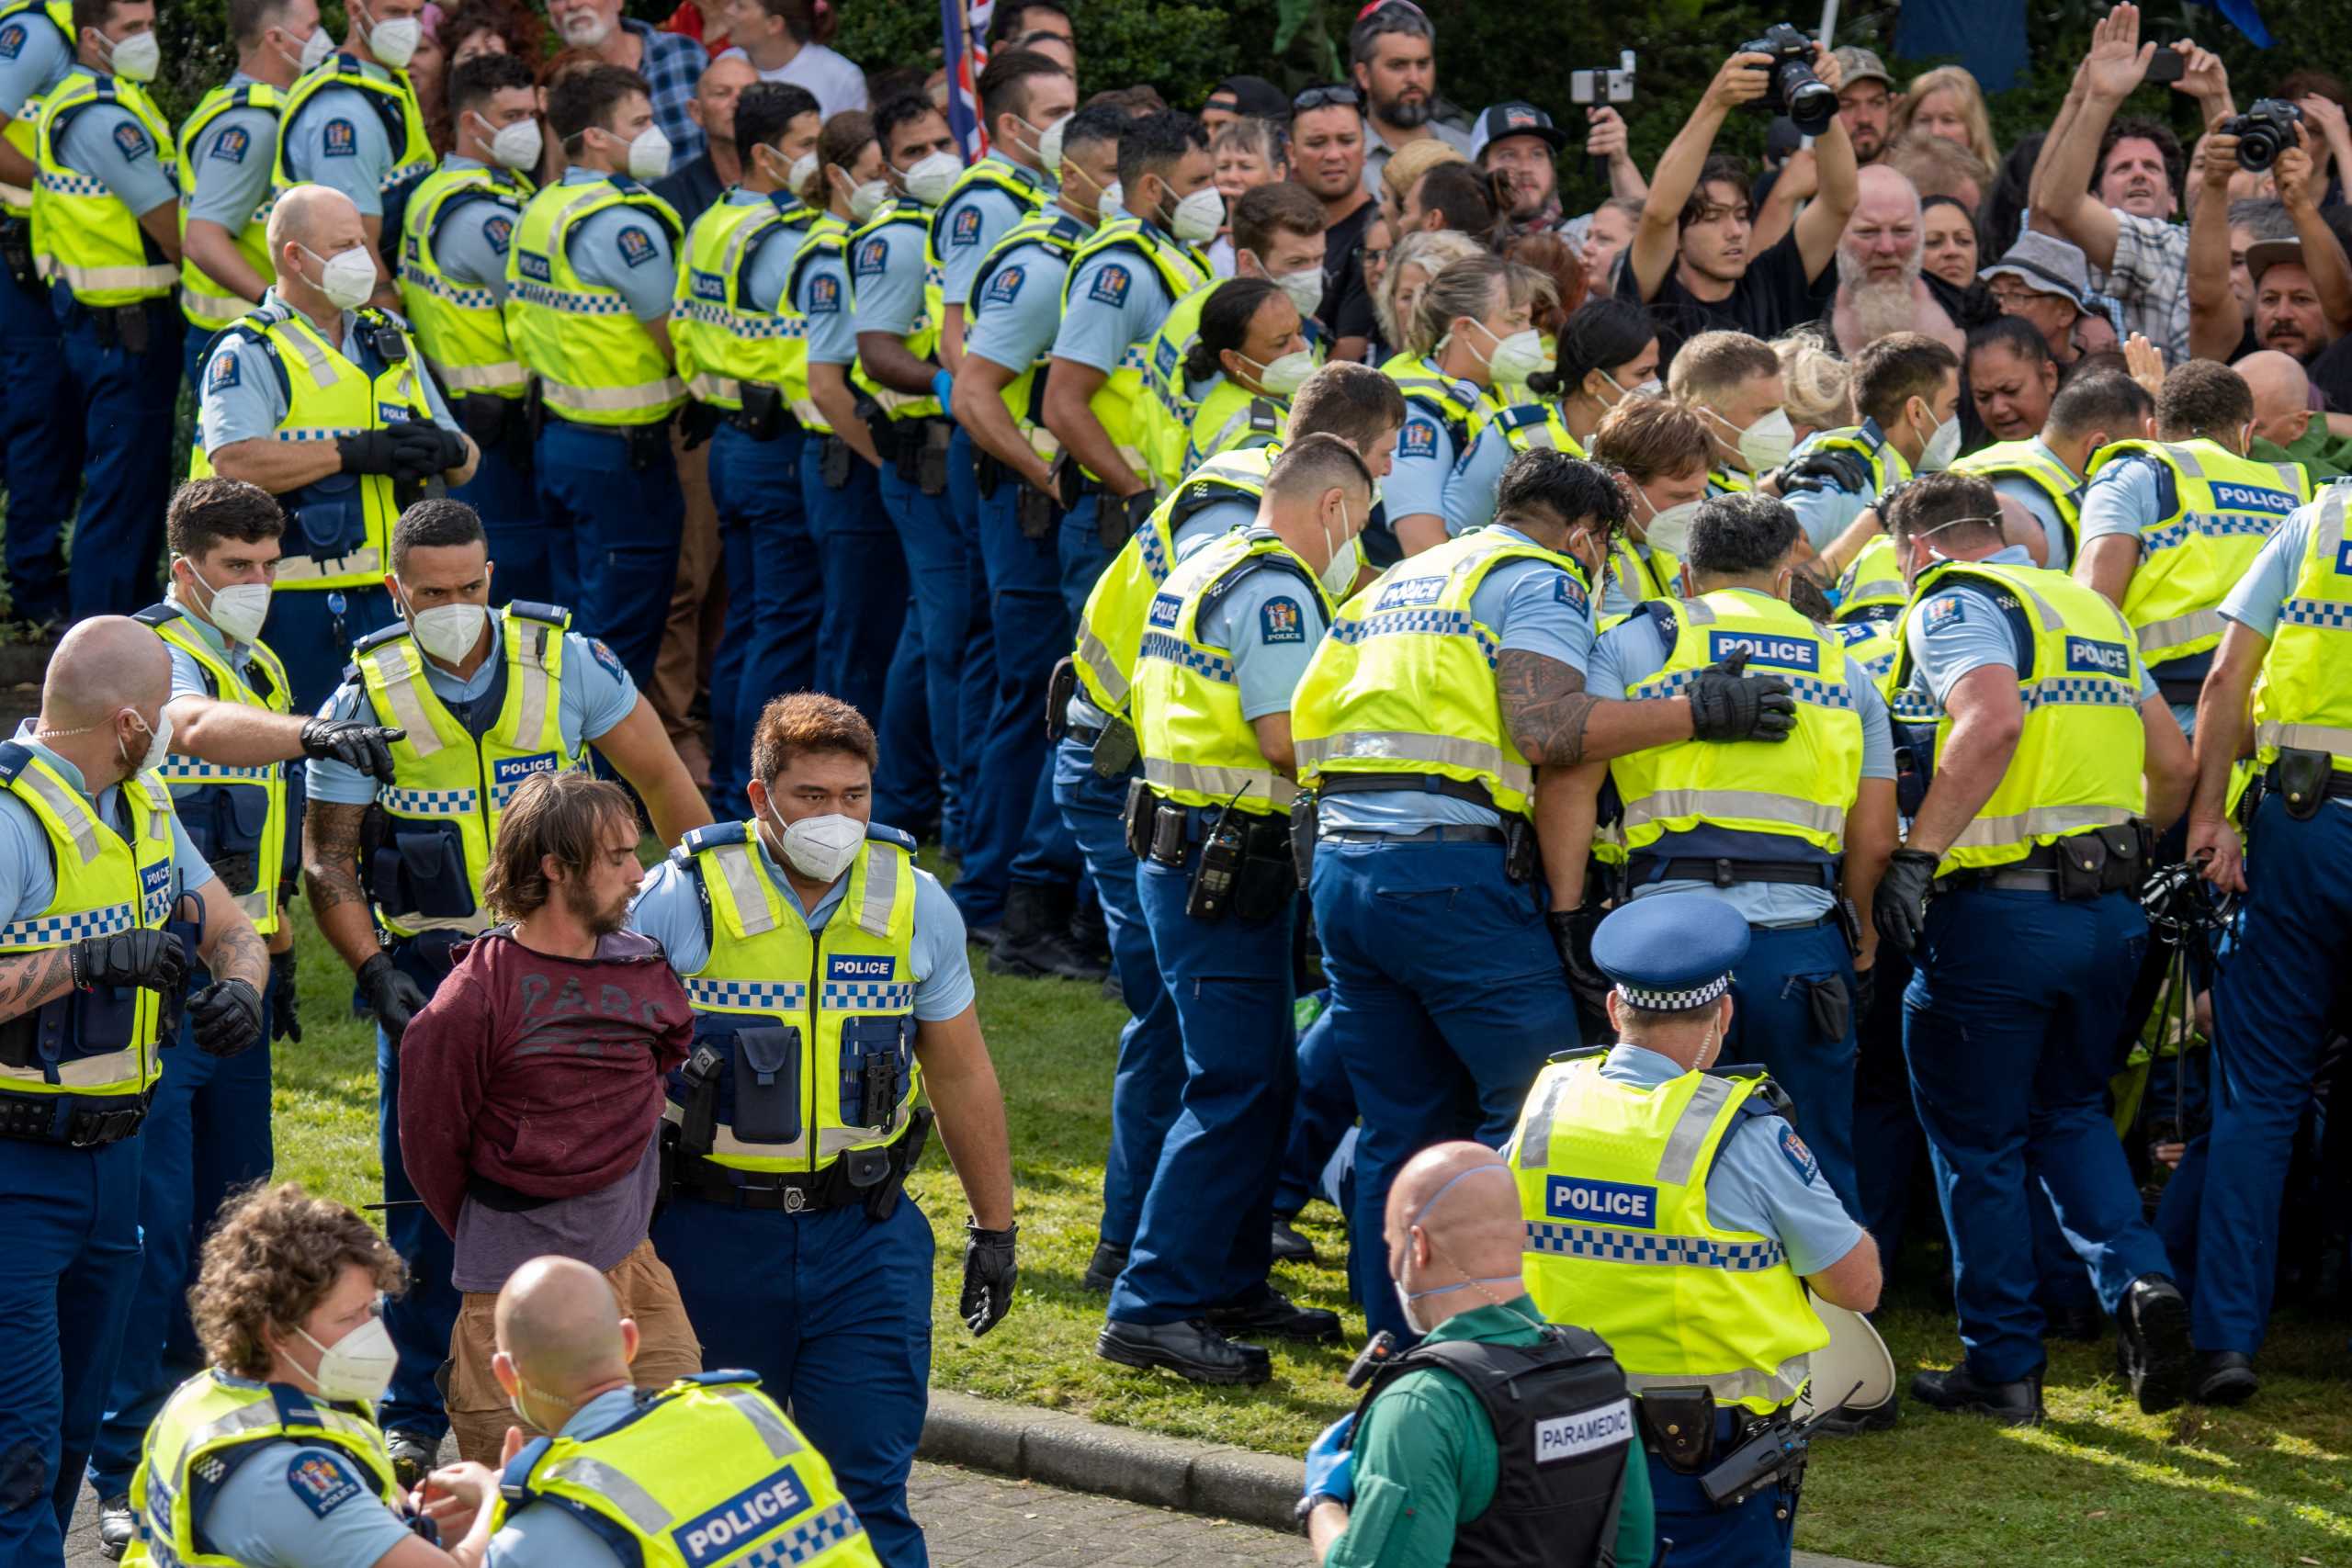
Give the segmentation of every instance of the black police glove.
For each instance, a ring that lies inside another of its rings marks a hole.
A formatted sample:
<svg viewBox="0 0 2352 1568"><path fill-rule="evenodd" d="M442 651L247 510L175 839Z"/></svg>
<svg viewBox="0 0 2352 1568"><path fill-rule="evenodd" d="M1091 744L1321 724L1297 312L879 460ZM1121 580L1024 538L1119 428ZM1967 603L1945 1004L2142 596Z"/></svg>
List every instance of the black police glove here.
<svg viewBox="0 0 2352 1568"><path fill-rule="evenodd" d="M161 992L176 991L185 978L187 960L183 941L176 932L154 930L135 930L83 939L68 949L72 983L79 989L142 987Z"/></svg>
<svg viewBox="0 0 2352 1568"><path fill-rule="evenodd" d="M261 995L249 981L233 976L207 987L189 1001L187 1011L196 1044L206 1055L219 1058L234 1057L260 1043L263 1035L263 1004Z"/></svg>
<svg viewBox="0 0 2352 1568"><path fill-rule="evenodd" d="M403 728L379 727L359 721L318 717L305 722L300 732L300 743L306 758L337 761L388 785L396 783L390 744L406 738Z"/></svg>
<svg viewBox="0 0 2352 1568"><path fill-rule="evenodd" d="M1862 494L1871 488L1871 468L1859 454L1839 450L1809 453L1786 463L1773 476L1781 495L1829 489L1847 494Z"/></svg>
<svg viewBox="0 0 2352 1568"><path fill-rule="evenodd" d="M1545 918L1564 973L1574 997L1605 1018L1605 999L1612 985L1593 962L1591 948L1593 934L1606 912L1589 905L1572 909L1548 911Z"/></svg>
<svg viewBox="0 0 2352 1568"><path fill-rule="evenodd" d="M463 436L430 422L403 422L390 427L395 457L391 472L398 479L420 482L434 479L464 461L467 448Z"/></svg>
<svg viewBox="0 0 2352 1568"><path fill-rule="evenodd" d="M1875 996L1875 967L1854 970L1852 993L1855 1019L1858 1028L1872 1010Z"/></svg>
<svg viewBox="0 0 2352 1568"><path fill-rule="evenodd" d="M353 474L392 475L402 459L394 429L379 429L353 433L337 438L336 447L341 462L341 471Z"/></svg>
<svg viewBox="0 0 2352 1568"><path fill-rule="evenodd" d="M357 972L356 980L379 1023L397 1044L414 1014L430 999L417 982L395 967L389 954L380 952L370 957Z"/></svg>
<svg viewBox="0 0 2352 1568"><path fill-rule="evenodd" d="M1017 1224L1001 1230L988 1230L967 1219L964 1278L958 1311L974 1337L985 1335L1003 1319L1011 1305L1018 1270L1015 1254Z"/></svg>
<svg viewBox="0 0 2352 1568"><path fill-rule="evenodd" d="M1742 672L1748 655L1744 648L1724 660L1702 670L1687 690L1692 711L1694 739L1711 742L1785 741L1795 725L1795 705L1788 682L1778 676L1746 677Z"/></svg>
<svg viewBox="0 0 2352 1568"><path fill-rule="evenodd" d="M1940 856L1923 851L1905 848L1895 850L1876 887L1873 901L1872 920L1882 939L1906 955L1912 953L1924 928L1926 907Z"/></svg>
<svg viewBox="0 0 2352 1568"><path fill-rule="evenodd" d="M283 952L271 953L269 961L270 977L276 994L272 1006L271 1040L289 1040L300 1044L303 1037L299 1013L296 990L296 949L289 947Z"/></svg>

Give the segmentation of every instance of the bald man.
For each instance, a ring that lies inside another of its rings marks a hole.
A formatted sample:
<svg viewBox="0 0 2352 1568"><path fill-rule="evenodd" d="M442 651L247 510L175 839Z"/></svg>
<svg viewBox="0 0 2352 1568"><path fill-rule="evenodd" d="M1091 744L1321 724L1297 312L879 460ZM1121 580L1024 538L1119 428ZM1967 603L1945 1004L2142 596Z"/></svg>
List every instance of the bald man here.
<svg viewBox="0 0 2352 1568"><path fill-rule="evenodd" d="M2323 416L2315 417L2311 400L2311 379L2301 361L2279 350L2261 350L2235 361L2232 367L2246 383L2254 398L2253 439L2248 455L2264 461L2294 461L2305 464L2314 482L2340 476L2342 469L2329 459L2336 444Z"/></svg>
<svg viewBox="0 0 2352 1568"><path fill-rule="evenodd" d="M139 1260L139 1127L183 993L193 986L183 933L165 923L201 909L197 955L214 980L186 1002L198 1050L229 1056L259 1041L267 961L262 940L178 825L167 786L152 772L168 747L172 664L162 640L130 618L100 615L80 622L62 640L45 674L40 713L0 747L0 1307L11 1327L13 1353L0 1359L0 1563L58 1562L132 1298Z"/></svg>
<svg viewBox="0 0 2352 1568"><path fill-rule="evenodd" d="M1375 1371L1359 1409L1327 1429L1307 1452L1305 1495L1298 1510L1323 1564L1389 1568L1464 1559L1566 1568L1609 1560L1623 1568L1645 1568L1654 1539L1650 1487L1623 1372L1597 1336L1545 1323L1521 1280L1525 1231L1513 1171L1494 1150L1475 1142L1448 1142L1423 1150L1399 1171L1388 1194L1385 1230L1390 1276L1418 1345Z"/></svg>
<svg viewBox="0 0 2352 1568"><path fill-rule="evenodd" d="M472 478L480 454L451 416L401 317L365 304L374 286L373 261L359 211L347 196L321 185L296 185L278 197L266 229L277 278L257 307L218 336L202 370L191 479L219 474L256 485L278 498L289 519L267 636L288 667L295 708L313 712L333 688L354 641L396 619L384 581L390 525L432 479L458 487Z"/></svg>
<svg viewBox="0 0 2352 1568"><path fill-rule="evenodd" d="M642 1545L641 1561L717 1562L723 1559L795 1563L796 1568L880 1568L863 1527L835 1484L831 1468L748 1373L718 1371L684 1379L659 1392L632 1387L630 1367L639 1338L602 1273L575 1259L544 1256L522 1265L502 1289L495 1308L493 1372L525 1427L510 1429L501 1496L485 1499L480 1472L461 1465L433 1473L425 1511L450 1526L490 1500L495 1509L487 1568L616 1568L640 1556L616 1544Z"/></svg>

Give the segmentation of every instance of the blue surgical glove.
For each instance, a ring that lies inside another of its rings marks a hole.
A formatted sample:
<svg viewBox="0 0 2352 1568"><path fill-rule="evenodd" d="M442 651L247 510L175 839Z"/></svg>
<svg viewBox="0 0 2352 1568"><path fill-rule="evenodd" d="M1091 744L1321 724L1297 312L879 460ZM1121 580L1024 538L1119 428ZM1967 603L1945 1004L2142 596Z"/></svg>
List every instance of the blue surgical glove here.
<svg viewBox="0 0 2352 1568"><path fill-rule="evenodd" d="M931 384L933 394L944 410L952 408L953 377L946 368L935 369Z"/></svg>
<svg viewBox="0 0 2352 1568"><path fill-rule="evenodd" d="M1352 1501L1352 1449L1343 1447L1352 1429L1356 1418L1353 1411L1329 1426L1310 1446L1306 1454L1306 1474L1303 1494L1306 1497L1326 1496L1345 1504Z"/></svg>

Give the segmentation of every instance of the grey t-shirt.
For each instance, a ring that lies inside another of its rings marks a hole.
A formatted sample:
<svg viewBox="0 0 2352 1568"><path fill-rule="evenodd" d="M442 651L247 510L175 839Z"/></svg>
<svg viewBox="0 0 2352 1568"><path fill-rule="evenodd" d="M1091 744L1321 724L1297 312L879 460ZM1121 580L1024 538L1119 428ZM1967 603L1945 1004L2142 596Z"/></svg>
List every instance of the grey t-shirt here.
<svg viewBox="0 0 2352 1568"><path fill-rule="evenodd" d="M492 1208L469 1194L462 1202L454 1241L453 1284L463 1292L495 1293L515 1270L535 1257L556 1255L575 1258L603 1272L616 1267L647 1235L657 1194L659 1171L658 1131L636 1167L621 1179L596 1191L553 1201L528 1210L509 1212Z"/></svg>

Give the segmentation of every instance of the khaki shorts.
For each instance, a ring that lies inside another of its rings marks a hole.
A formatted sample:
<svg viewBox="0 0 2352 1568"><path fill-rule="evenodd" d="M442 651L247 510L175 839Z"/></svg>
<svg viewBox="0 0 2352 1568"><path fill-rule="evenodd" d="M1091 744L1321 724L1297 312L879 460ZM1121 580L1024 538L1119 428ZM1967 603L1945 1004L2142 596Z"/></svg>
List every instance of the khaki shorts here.
<svg viewBox="0 0 2352 1568"><path fill-rule="evenodd" d="M493 1374L495 1292L465 1292L453 1333L447 1407L460 1458L498 1468L507 1428L520 1425ZM640 1345L630 1370L638 1387L657 1388L702 1371L701 1348L687 1318L670 1269L657 1258L650 1240L643 1240L605 1277L615 1291L622 1314L637 1322Z"/></svg>

